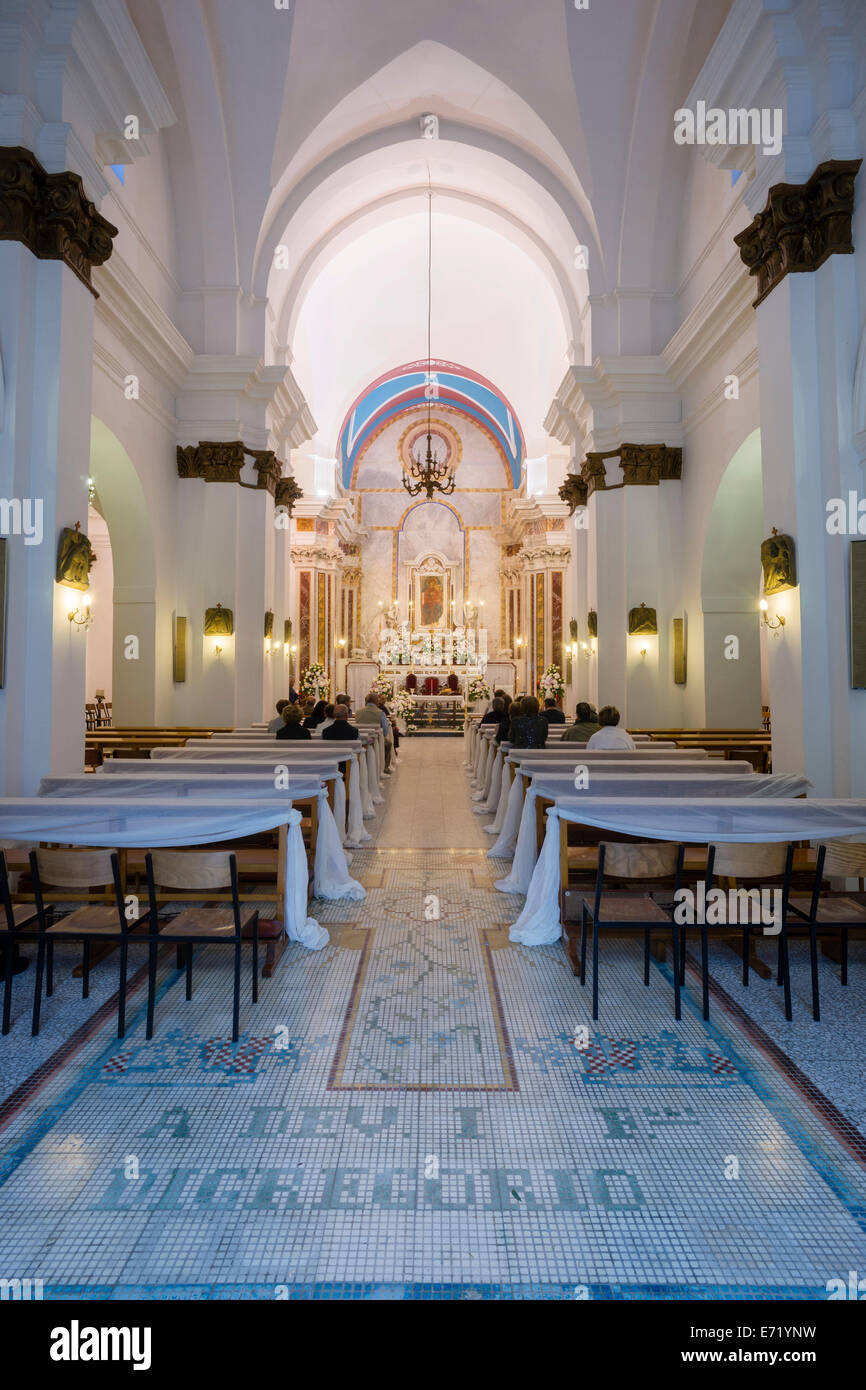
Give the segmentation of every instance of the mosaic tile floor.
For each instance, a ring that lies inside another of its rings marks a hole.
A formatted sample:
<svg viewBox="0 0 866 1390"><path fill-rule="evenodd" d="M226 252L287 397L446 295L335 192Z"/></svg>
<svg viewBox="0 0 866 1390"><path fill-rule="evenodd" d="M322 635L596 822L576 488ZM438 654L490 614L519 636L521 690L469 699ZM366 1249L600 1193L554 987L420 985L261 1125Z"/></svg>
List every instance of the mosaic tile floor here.
<svg viewBox="0 0 866 1390"><path fill-rule="evenodd" d="M494 866L474 839L481 817L466 818L467 846L422 849L425 809L446 782L460 833L459 801L468 802L458 739L406 742L371 849L356 851L351 871L368 886L368 902L315 904L333 939L319 954L292 947L253 1007L244 976L239 1044L228 1042L230 1005L225 956L211 949L198 956L192 1002L168 959L161 965L156 1038L145 1043L142 988L131 995L128 1037L117 1042L110 1003L96 999L78 1033L54 1030L54 1051L33 1055L39 1071L0 1106L0 1276L43 1279L46 1298L417 1298L784 1299L826 1296L826 1282L866 1268L866 1150L820 1113L767 1049L753 1023L717 996L709 1025L701 1020L694 979L688 984L682 1024L673 1023L668 967L656 964L645 989L636 946L611 942L603 952L602 1009L598 1025L558 946L532 950L510 946L506 928L522 904L493 890ZM24 1046L26 1019L19 1015L5 1045ZM851 972L862 989L862 962ZM588 1026L586 1046L573 1041Z"/></svg>

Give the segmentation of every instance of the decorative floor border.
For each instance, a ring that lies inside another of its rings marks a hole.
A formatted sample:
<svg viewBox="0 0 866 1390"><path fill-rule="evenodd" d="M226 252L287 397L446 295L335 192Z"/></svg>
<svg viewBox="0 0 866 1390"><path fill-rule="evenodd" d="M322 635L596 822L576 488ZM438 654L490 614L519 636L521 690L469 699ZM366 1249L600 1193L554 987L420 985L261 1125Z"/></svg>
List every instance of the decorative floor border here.
<svg viewBox="0 0 866 1390"><path fill-rule="evenodd" d="M118 1284L64 1285L44 1289L44 1301L114 1301L137 1300L162 1301L220 1300L293 1301L306 1300L407 1301L474 1300L495 1301L772 1301L827 1301L827 1287L804 1285L737 1284L725 1285L672 1283L510 1283L364 1282L332 1281L281 1284L277 1282L199 1283L155 1285Z"/></svg>

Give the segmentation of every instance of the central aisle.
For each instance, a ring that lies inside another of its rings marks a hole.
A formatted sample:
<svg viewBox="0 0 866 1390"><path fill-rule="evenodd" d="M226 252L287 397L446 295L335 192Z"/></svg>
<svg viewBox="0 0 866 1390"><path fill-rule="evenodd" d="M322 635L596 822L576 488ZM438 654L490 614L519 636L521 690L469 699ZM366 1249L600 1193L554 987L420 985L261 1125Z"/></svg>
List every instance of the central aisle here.
<svg viewBox="0 0 866 1390"><path fill-rule="evenodd" d="M490 819L474 815L467 793L463 766L464 744L462 737L413 735L400 740L398 769L387 781L387 803L381 826L373 841L377 848L488 849L491 842L481 829Z"/></svg>

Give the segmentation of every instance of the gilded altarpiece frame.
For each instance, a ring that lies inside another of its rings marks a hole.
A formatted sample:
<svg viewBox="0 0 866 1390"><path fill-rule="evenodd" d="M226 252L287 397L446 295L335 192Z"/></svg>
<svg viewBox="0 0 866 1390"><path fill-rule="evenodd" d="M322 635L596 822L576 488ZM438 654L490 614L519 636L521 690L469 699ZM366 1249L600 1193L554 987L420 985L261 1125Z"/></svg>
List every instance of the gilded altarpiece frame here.
<svg viewBox="0 0 866 1390"><path fill-rule="evenodd" d="M535 620L536 634L536 654L533 689L535 689L545 666L545 573L538 573L536 578Z"/></svg>

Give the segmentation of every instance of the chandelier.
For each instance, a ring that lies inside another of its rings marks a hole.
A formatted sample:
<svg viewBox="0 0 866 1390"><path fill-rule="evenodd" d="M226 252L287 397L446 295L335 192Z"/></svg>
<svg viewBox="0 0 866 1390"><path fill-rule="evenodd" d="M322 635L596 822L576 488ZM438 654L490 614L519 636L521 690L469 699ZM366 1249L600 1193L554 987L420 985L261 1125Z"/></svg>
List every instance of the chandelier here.
<svg viewBox="0 0 866 1390"><path fill-rule="evenodd" d="M432 447L431 412L431 397L428 388L427 397L426 453L423 462L413 455L411 465L402 475L403 486L411 497L426 492L427 500L431 500L435 491L447 496L455 491L456 480L446 461L442 463ZM428 234L427 283L427 340L428 384L432 366L431 338L432 308L432 188L429 184L429 173L428 169Z"/></svg>

